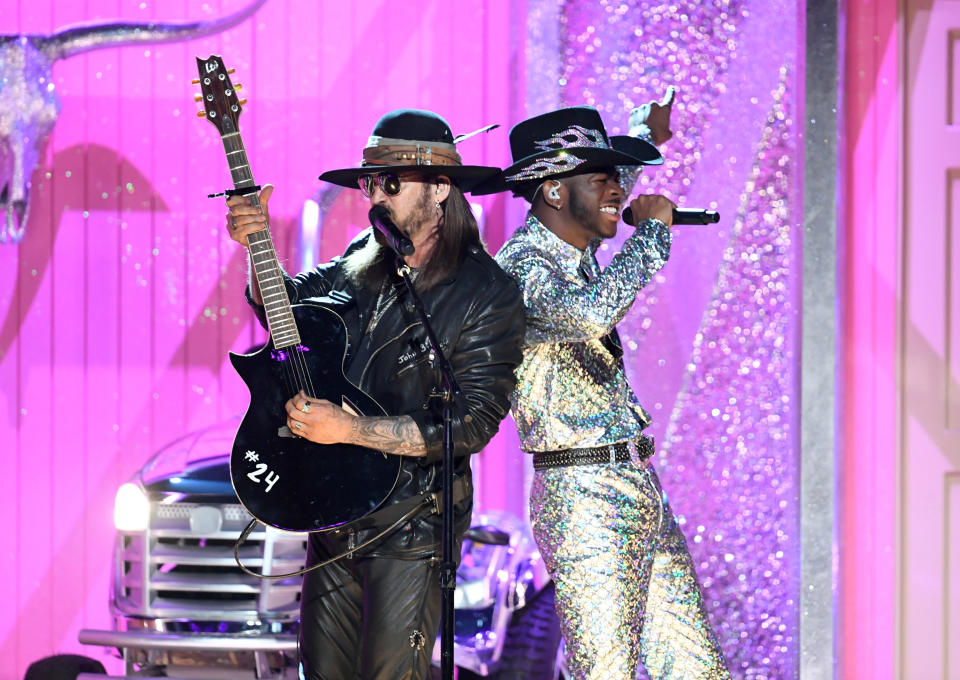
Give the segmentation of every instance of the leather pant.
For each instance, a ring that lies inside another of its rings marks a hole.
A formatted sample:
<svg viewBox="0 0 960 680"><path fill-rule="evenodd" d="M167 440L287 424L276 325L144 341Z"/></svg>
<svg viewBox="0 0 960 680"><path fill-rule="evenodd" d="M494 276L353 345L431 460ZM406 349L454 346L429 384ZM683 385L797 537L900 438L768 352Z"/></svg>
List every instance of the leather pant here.
<svg viewBox="0 0 960 680"><path fill-rule="evenodd" d="M439 561L435 559L399 559L384 557L344 558L305 575L302 589L300 647L303 677L309 680L420 680L428 677L432 651L440 627L441 597L438 579Z"/></svg>

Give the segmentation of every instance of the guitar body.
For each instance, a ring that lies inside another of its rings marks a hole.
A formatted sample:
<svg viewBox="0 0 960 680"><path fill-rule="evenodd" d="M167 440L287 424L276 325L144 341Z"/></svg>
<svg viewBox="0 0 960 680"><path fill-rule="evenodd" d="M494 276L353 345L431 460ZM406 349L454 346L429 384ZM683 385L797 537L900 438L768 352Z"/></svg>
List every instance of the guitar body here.
<svg viewBox="0 0 960 680"><path fill-rule="evenodd" d="M272 341L251 355L230 354L231 362L251 392L250 404L235 439L230 462L231 480L242 504L258 521L288 531L316 531L331 528L366 515L380 506L396 485L402 458L363 447L343 444L320 445L292 435L286 425L287 415L284 406L302 385L314 397L325 399L359 415L386 415L379 404L346 379L342 369L347 346L346 325L337 313L317 303L291 306L301 338L306 339L297 346L276 350Z"/></svg>

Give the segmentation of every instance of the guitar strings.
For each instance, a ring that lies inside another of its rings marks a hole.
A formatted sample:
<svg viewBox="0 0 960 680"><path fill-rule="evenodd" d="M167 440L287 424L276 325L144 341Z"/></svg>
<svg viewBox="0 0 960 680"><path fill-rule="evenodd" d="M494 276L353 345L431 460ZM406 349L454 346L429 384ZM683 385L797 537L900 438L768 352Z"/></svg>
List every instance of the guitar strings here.
<svg viewBox="0 0 960 680"><path fill-rule="evenodd" d="M287 387L291 394L296 394L301 390L313 397L316 393L307 366L305 357L300 345L294 345L286 348L286 359L284 364ZM275 262L279 261L269 229L264 229L264 240L270 251L269 261ZM259 197L254 193L250 198L251 204L259 208L260 204ZM295 328L297 322L292 318ZM283 349L275 347L279 352ZM281 274L281 285L283 283Z"/></svg>
<svg viewBox="0 0 960 680"><path fill-rule="evenodd" d="M290 360L284 360L283 363L287 390L288 394L296 394L297 390L297 380L292 366Z"/></svg>
<svg viewBox="0 0 960 680"><path fill-rule="evenodd" d="M287 387L292 396L302 390L311 397L316 394L303 351L299 345L285 347L285 357L283 361L284 371Z"/></svg>
<svg viewBox="0 0 960 680"><path fill-rule="evenodd" d="M294 395L301 390L312 396L316 394L306 363L306 360L299 345L294 345L286 348L286 358L284 362L288 390ZM265 240L271 252L271 261L278 261L274 244L268 230ZM297 325L294 318L293 323Z"/></svg>
<svg viewBox="0 0 960 680"><path fill-rule="evenodd" d="M310 396L316 395L307 367L305 358L299 344L284 348L273 347L280 353L285 349L287 360L283 361L288 390L295 394L302 390ZM235 189L249 188L251 193L247 194L251 205L262 210L257 187L241 187L245 184L253 185L252 174L242 141L238 136L236 140L221 136L226 152L240 153L239 165L231 168ZM269 262L279 262L270 230L268 226L263 232L261 243L265 242L270 252ZM280 283L283 284L282 275L277 272L273 272L281 277ZM295 318L291 320L296 328Z"/></svg>
<svg viewBox="0 0 960 680"><path fill-rule="evenodd" d="M310 396L316 395L309 372L307 369L305 356L301 348L298 346L293 349L292 355L295 359L295 368L298 374L297 376L298 380L297 387L301 389Z"/></svg>

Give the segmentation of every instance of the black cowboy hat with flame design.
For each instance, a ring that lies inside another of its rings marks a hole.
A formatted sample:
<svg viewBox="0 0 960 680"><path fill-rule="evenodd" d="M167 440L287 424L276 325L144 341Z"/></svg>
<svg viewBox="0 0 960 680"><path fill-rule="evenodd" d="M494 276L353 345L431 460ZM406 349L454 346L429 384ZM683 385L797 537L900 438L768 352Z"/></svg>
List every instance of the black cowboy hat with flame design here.
<svg viewBox="0 0 960 680"><path fill-rule="evenodd" d="M629 136L608 136L599 113L593 106L575 106L561 109L533 117L514 125L509 135L513 162L497 176L474 190L473 194L487 194L512 189L517 196L526 193L529 188L543 181L579 174L595 169L616 166L658 165L663 163L663 159L656 147L641 138Z"/></svg>

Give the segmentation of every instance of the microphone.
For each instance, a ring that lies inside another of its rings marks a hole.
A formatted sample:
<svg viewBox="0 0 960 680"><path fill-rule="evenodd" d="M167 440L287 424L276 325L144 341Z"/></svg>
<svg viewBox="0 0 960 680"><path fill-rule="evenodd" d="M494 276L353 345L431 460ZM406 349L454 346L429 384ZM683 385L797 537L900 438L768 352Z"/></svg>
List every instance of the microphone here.
<svg viewBox="0 0 960 680"><path fill-rule="evenodd" d="M694 209L680 209L678 208L673 210L672 223L684 225L704 225L719 222L720 217L718 212L710 210ZM625 223L631 226L636 226L633 217L632 210L628 207L622 212L622 218Z"/></svg>
<svg viewBox="0 0 960 680"><path fill-rule="evenodd" d="M408 256L414 253L415 249L411 241L406 235L402 233L389 216L389 212L383 205L375 205L369 210L368 217L372 226L380 232L386 238L388 246L401 256Z"/></svg>

